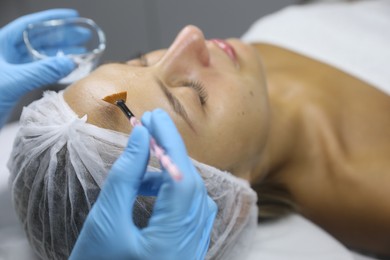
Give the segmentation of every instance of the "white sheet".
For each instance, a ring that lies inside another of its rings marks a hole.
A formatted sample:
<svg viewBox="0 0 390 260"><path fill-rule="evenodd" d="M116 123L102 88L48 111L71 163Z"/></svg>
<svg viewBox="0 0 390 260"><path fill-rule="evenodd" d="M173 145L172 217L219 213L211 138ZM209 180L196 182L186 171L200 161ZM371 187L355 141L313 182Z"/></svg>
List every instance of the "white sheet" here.
<svg viewBox="0 0 390 260"><path fill-rule="evenodd" d="M340 243L319 227L300 215L295 214L277 221L259 225L257 229L256 235L249 260L265 259L268 260L332 260L369 260L374 258L366 257L350 251Z"/></svg>
<svg viewBox="0 0 390 260"><path fill-rule="evenodd" d="M374 258L365 257L350 251L333 238L319 227L299 215L291 215L291 216L277 221L259 225L254 240L251 252L248 260L266 259L267 260L343 260L369 260ZM19 125L16 123L5 126L0 132L0 191L8 188L8 177L9 173L6 166ZM18 244L6 250L14 250L15 252L7 252L8 256L21 255L17 252L25 252L28 245L25 238L17 237ZM9 229L0 226L0 239L4 232L9 232ZM14 210L12 209L1 209L4 210ZM23 260L21 257L17 259ZM2 254L0 253L0 259Z"/></svg>

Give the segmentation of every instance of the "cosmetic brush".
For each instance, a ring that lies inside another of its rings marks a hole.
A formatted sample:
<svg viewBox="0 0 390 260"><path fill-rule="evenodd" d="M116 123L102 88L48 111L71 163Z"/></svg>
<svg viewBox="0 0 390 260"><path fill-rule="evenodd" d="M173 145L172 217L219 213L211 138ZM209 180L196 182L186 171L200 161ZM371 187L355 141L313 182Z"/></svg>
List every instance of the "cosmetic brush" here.
<svg viewBox="0 0 390 260"><path fill-rule="evenodd" d="M164 149L159 146L156 141L152 136L150 142L150 146L151 154L155 156L159 161L163 167L167 170L170 175L174 180L178 181L182 179L182 174L179 170L177 166L173 163L170 157L165 153ZM121 110L129 120L132 126L134 127L137 125L142 125L142 124L129 109L126 104L127 96L127 92L120 92L104 97L102 100L110 104L115 105L121 109Z"/></svg>

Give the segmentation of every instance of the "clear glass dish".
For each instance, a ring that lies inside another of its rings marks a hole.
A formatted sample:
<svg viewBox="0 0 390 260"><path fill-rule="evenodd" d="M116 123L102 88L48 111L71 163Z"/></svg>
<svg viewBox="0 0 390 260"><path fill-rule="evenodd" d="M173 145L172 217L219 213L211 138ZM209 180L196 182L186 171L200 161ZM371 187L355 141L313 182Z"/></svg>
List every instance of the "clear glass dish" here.
<svg viewBox="0 0 390 260"><path fill-rule="evenodd" d="M23 38L28 51L35 60L45 59L49 57L60 56L67 56L73 60L77 65L76 69L67 76L59 81L60 84L69 84L82 78L89 74L97 65L99 60L105 49L106 43L105 34L93 20L86 18L71 18L52 20L29 24L23 34Z"/></svg>

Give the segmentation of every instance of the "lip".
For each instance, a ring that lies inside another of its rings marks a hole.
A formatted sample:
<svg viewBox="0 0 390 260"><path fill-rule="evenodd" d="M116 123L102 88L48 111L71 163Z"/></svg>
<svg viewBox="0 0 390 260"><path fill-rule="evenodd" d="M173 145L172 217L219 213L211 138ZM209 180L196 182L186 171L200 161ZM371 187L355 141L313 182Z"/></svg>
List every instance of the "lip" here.
<svg viewBox="0 0 390 260"><path fill-rule="evenodd" d="M237 67L238 63L237 56L235 50L232 45L230 45L227 41L220 39L211 39L210 41L217 45L220 48L232 59L233 62Z"/></svg>

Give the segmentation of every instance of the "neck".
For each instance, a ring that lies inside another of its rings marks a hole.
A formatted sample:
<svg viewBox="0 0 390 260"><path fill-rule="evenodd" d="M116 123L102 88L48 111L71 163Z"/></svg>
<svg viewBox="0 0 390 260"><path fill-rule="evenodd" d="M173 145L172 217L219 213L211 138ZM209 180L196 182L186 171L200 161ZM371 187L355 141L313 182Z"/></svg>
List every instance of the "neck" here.
<svg viewBox="0 0 390 260"><path fill-rule="evenodd" d="M299 67L296 63L292 64L292 60L290 56L295 54L269 45L256 45L263 61L267 78L268 91L270 107L270 123L269 134L265 148L260 156L261 159L252 172L250 182L254 184L260 182L265 178L273 177L278 172L292 164L296 155L299 140L302 140L302 130L299 118L299 107L301 103L304 83L301 77L297 77L296 71L292 71L292 68L296 69Z"/></svg>

